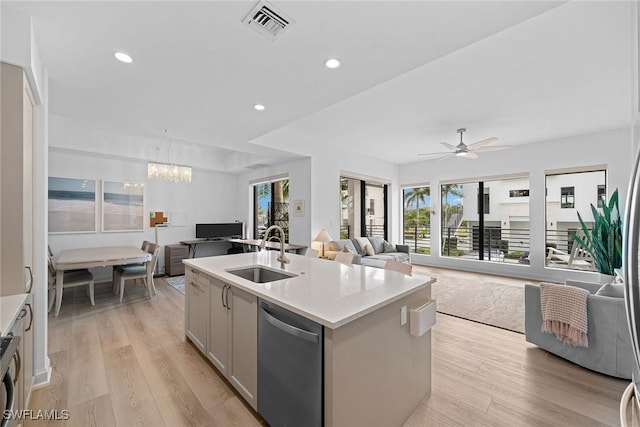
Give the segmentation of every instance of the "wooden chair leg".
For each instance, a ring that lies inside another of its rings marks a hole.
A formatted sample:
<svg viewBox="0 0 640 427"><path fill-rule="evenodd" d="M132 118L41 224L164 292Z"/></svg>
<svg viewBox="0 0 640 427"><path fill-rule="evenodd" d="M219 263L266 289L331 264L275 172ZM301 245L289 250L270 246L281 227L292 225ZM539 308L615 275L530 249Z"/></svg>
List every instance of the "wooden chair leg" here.
<svg viewBox="0 0 640 427"><path fill-rule="evenodd" d="M94 295L94 280L91 280L88 285L89 287L89 293L90 301L92 306L95 306Z"/></svg>
<svg viewBox="0 0 640 427"><path fill-rule="evenodd" d="M61 306L62 298L62 290L60 291L60 295L57 295L57 289L56 292L56 303L55 316L58 316Z"/></svg>
<svg viewBox="0 0 640 427"><path fill-rule="evenodd" d="M113 284L113 293L117 295L119 290L119 276L118 272L116 268L114 268L113 271L112 286Z"/></svg>
<svg viewBox="0 0 640 427"><path fill-rule="evenodd" d="M126 278L121 276L120 279L120 302L124 301L123 300L124 290Z"/></svg>
<svg viewBox="0 0 640 427"><path fill-rule="evenodd" d="M152 276L151 281L153 293L153 295L157 295L157 291L155 285L153 277Z"/></svg>

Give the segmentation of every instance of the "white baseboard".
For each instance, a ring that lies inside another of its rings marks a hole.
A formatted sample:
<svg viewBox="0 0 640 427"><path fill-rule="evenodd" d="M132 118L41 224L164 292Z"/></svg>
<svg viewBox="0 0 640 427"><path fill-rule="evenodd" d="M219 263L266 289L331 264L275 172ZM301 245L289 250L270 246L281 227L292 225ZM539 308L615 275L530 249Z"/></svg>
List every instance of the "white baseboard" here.
<svg viewBox="0 0 640 427"><path fill-rule="evenodd" d="M46 359L46 367L34 373L31 390L35 390L46 386L50 384L52 372L52 369L50 365L50 360L48 356Z"/></svg>

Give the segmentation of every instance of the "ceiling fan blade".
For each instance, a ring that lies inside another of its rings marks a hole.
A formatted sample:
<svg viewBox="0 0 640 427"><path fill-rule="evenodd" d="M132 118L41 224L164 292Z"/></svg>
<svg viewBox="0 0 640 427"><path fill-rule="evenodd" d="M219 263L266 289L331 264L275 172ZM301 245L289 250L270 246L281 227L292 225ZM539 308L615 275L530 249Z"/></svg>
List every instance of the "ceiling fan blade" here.
<svg viewBox="0 0 640 427"><path fill-rule="evenodd" d="M436 160L439 161L449 158L457 156L456 155L455 153L451 153L447 155L439 158Z"/></svg>
<svg viewBox="0 0 640 427"><path fill-rule="evenodd" d="M500 145L502 146L497 146L483 147L472 150L475 152L482 152L497 151L507 149L512 147L509 145Z"/></svg>
<svg viewBox="0 0 640 427"><path fill-rule="evenodd" d="M469 145L468 146L469 149L474 149L487 145L499 139L495 137L491 137L477 142Z"/></svg>
<svg viewBox="0 0 640 427"><path fill-rule="evenodd" d="M419 153L418 156L438 155L446 154L450 154L450 152L433 152L431 153Z"/></svg>
<svg viewBox="0 0 640 427"><path fill-rule="evenodd" d="M458 148L456 146L443 142L441 142L441 146L442 145L448 149L455 152Z"/></svg>
<svg viewBox="0 0 640 427"><path fill-rule="evenodd" d="M478 154L472 151L467 151L467 155L463 157L475 159L479 158Z"/></svg>

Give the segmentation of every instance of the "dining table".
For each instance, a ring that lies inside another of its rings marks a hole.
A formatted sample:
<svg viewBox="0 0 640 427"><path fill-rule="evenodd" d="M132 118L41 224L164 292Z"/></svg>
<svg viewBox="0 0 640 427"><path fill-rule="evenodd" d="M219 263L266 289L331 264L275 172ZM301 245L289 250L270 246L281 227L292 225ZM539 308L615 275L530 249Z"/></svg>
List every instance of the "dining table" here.
<svg viewBox="0 0 640 427"><path fill-rule="evenodd" d="M64 276L64 272L70 270L86 269L96 267L104 267L143 263L152 260L152 255L138 247L132 246L111 246L109 247L94 247L62 250L59 254L53 261L54 267L56 271L56 307L55 316L58 316L62 300ZM149 272L146 279L147 288L150 298L152 294L153 276L153 272Z"/></svg>

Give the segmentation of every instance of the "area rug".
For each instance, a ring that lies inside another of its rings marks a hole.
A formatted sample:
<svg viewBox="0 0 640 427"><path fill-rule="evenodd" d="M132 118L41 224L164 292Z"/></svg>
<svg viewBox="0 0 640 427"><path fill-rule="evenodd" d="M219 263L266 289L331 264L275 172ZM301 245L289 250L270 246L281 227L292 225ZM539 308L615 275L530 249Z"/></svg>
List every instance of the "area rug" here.
<svg viewBox="0 0 640 427"><path fill-rule="evenodd" d="M443 313L524 334L524 288L519 286L512 286L486 281L475 281L439 275L434 275L437 279L432 288L432 298L436 300L437 312Z"/></svg>
<svg viewBox="0 0 640 427"><path fill-rule="evenodd" d="M169 277L165 277L164 280L183 294L185 293L185 278L184 274L179 276Z"/></svg>

